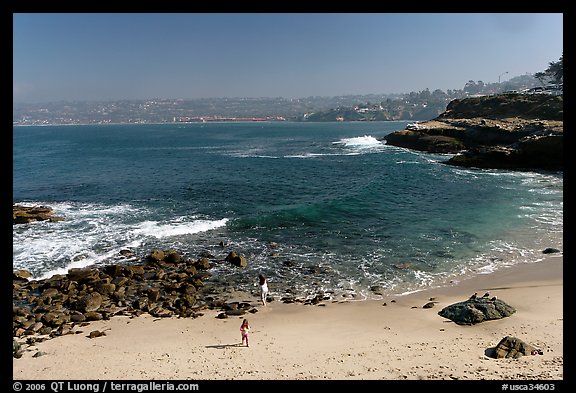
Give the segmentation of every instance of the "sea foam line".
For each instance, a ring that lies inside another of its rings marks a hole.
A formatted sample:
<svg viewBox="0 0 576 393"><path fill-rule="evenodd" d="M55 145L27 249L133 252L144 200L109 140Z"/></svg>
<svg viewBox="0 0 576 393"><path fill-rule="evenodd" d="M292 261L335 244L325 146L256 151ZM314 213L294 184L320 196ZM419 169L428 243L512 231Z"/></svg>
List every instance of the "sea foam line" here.
<svg viewBox="0 0 576 393"><path fill-rule="evenodd" d="M335 144L340 144L346 147L357 148L370 148L379 147L385 144L374 137L369 135L365 135L360 137L343 138L338 141L332 143Z"/></svg>
<svg viewBox="0 0 576 393"><path fill-rule="evenodd" d="M161 224L156 221L145 221L139 224L137 228L133 230L133 233L146 236L150 236L158 238L191 234L212 230L226 225L229 220L227 217L220 220L195 220L187 222L172 224Z"/></svg>

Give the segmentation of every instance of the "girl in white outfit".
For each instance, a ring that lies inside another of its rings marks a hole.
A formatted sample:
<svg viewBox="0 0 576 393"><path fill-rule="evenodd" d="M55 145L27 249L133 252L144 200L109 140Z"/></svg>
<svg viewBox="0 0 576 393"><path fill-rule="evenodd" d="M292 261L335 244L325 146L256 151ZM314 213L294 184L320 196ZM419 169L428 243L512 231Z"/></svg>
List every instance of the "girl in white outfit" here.
<svg viewBox="0 0 576 393"><path fill-rule="evenodd" d="M269 290L268 289L267 280L265 276L261 274L259 276L259 284L261 288L261 299L263 306L266 306L266 298Z"/></svg>

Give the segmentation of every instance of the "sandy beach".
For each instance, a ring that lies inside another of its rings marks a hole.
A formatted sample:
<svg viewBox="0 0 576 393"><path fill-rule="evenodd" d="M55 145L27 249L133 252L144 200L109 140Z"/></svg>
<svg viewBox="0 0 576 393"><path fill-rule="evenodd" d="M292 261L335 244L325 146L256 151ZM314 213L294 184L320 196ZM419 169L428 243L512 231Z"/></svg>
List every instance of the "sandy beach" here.
<svg viewBox="0 0 576 393"><path fill-rule="evenodd" d="M381 300L337 302L328 300L321 305L284 304L276 300L265 307L259 306L257 313L218 319L216 311L207 310L197 319L170 318L154 318L146 314L136 318L117 317L78 328L82 333L54 338L29 347L20 359L13 359L13 380L349 380L563 380L563 258L561 254L549 254L541 262L518 265L448 286L402 296L386 297ZM481 294L487 291L514 307L517 312L509 317L469 326L459 325L437 314L443 307L466 299L474 292ZM514 336L542 350L544 355L524 356L518 359L493 359L485 354L506 336ZM245 317L250 323L249 347L241 346L240 325ZM87 338L93 330L105 331L105 336ZM431 308L422 308L432 297L438 302ZM251 295L246 301L259 305L258 299Z"/></svg>

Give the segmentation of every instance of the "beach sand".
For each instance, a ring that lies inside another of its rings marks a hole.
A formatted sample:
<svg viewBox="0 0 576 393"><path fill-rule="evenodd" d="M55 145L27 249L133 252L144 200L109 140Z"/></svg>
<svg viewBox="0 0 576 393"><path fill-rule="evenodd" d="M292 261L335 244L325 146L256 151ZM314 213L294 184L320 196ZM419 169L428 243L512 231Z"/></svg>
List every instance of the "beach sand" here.
<svg viewBox="0 0 576 393"><path fill-rule="evenodd" d="M83 333L53 338L29 347L20 359L13 359L13 379L19 380L363 380L563 380L563 258L561 254L547 254L541 262L521 264L445 287L402 296L386 297L380 300L336 302L327 300L320 305L285 304L275 300L263 308L256 297L248 295L251 303L259 308L257 313L218 319L218 311L205 310L203 316L195 319L171 318L153 318L147 314L134 318L118 316L106 321L97 321L79 329ZM459 325L437 314L443 307L467 299L475 291L481 295L487 291L514 307L517 312L508 317L471 326ZM506 336L514 336L542 350L544 355L530 355L515 359L493 359L485 354ZM242 347L239 327L245 317L251 324L250 347ZM88 338L89 333L95 330L105 331L105 336ZM437 302L433 308L422 308L432 296Z"/></svg>

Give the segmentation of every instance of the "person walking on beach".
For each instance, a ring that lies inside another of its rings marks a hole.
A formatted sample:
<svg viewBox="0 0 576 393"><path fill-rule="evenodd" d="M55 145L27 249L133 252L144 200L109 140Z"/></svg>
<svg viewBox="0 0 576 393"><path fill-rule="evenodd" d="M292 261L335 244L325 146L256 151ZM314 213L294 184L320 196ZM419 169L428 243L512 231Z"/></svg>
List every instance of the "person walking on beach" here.
<svg viewBox="0 0 576 393"><path fill-rule="evenodd" d="M261 299L263 306L266 306L266 298L268 294L268 289L267 280L265 276L261 274L259 276L259 284L261 288Z"/></svg>
<svg viewBox="0 0 576 393"><path fill-rule="evenodd" d="M250 327L247 319L244 319L242 324L240 327L241 334L242 340L242 345L244 344L244 340L246 342L246 346L249 347L249 342L248 342Z"/></svg>

